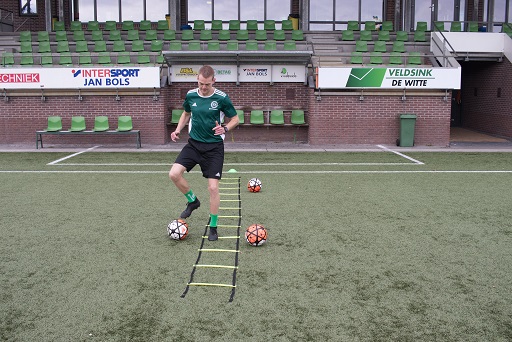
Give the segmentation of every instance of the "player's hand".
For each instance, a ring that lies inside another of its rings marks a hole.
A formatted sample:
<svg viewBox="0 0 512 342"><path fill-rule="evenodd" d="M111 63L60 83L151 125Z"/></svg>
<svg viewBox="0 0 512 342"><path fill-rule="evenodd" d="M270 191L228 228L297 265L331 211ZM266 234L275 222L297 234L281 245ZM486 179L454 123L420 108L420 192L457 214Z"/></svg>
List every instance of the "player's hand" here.
<svg viewBox="0 0 512 342"><path fill-rule="evenodd" d="M175 141L179 140L179 132L178 132L175 131L171 133L171 139L173 142L177 142Z"/></svg>
<svg viewBox="0 0 512 342"><path fill-rule="evenodd" d="M224 127L220 125L216 120L215 123L215 127L211 129L215 131L214 135L220 135L225 133L225 131Z"/></svg>

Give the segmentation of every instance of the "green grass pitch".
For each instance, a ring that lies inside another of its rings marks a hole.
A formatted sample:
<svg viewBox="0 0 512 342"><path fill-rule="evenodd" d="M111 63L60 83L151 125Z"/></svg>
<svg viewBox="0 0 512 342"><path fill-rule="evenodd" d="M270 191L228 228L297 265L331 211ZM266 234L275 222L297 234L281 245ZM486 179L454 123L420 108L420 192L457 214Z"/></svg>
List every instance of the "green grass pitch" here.
<svg viewBox="0 0 512 342"><path fill-rule="evenodd" d="M62 152L26 153L0 153L0 242L0 341L511 341L512 337L512 153L407 153L408 158L390 152L348 153L227 153L225 170L236 169L237 173L224 173L224 178L241 177L242 231L253 222L265 225L270 235L265 246L254 248L241 240L234 301L229 303L230 287L191 286L185 298L181 298L196 260L208 217L208 196L205 181L197 169L185 176L203 204L188 220L190 234L183 242L168 239L165 226L183 210L186 201L168 179L168 171L177 153L102 153L91 151L73 156ZM232 269L197 268L194 282L231 284ZM204 252L200 263L234 265L234 252ZM216 242L205 242L204 248L234 249L236 239L221 239ZM262 192L250 194L244 186L253 176L263 180ZM236 228L219 228L220 237L235 234ZM236 219L219 218L219 224L232 225ZM222 214L236 216L236 209Z"/></svg>

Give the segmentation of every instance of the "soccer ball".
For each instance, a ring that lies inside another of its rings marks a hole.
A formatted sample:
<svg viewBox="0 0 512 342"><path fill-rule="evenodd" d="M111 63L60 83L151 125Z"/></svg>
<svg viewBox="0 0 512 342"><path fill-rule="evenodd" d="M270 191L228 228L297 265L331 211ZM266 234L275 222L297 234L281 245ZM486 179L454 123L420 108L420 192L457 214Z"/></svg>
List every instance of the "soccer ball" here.
<svg viewBox="0 0 512 342"><path fill-rule="evenodd" d="M170 222L167 227L167 231L168 235L171 239L178 240L184 240L188 233L188 224L182 219L178 219Z"/></svg>
<svg viewBox="0 0 512 342"><path fill-rule="evenodd" d="M268 236L267 230L260 224L252 224L246 229L245 236L246 241L252 246L256 246L255 247L263 245L266 241Z"/></svg>
<svg viewBox="0 0 512 342"><path fill-rule="evenodd" d="M249 180L247 187L250 192L258 192L261 190L262 186L262 185L261 181L257 178L253 178Z"/></svg>

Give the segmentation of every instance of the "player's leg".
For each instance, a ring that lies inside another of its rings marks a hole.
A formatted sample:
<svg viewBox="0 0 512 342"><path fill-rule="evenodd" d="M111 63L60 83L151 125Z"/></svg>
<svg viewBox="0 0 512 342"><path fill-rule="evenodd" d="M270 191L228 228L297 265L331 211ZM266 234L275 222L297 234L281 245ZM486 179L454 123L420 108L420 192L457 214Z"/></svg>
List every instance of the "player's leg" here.
<svg viewBox="0 0 512 342"><path fill-rule="evenodd" d="M219 183L219 179L209 178L208 181L208 189L210 197L210 229L208 238L210 241L214 241L218 239L217 228L218 215L220 204Z"/></svg>
<svg viewBox="0 0 512 342"><path fill-rule="evenodd" d="M188 218L192 213L192 211L200 207L200 202L199 200L192 191L187 181L184 177L184 172L189 171L197 164L200 159L199 153L189 145L186 145L180 153L172 167L169 173L170 178L178 189L183 193L187 200L187 208L181 213L180 218Z"/></svg>

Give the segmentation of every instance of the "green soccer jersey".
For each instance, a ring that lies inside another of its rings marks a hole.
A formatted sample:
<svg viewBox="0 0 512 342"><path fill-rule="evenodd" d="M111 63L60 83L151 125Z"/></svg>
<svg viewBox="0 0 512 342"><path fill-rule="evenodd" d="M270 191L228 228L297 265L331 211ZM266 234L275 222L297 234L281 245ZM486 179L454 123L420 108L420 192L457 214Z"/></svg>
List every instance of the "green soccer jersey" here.
<svg viewBox="0 0 512 342"><path fill-rule="evenodd" d="M229 118L237 115L236 111L228 95L220 90L215 89L213 94L207 97L201 96L197 87L187 93L183 106L185 111L191 113L191 118L189 124L189 136L196 141L210 143L223 141L225 135L214 135L213 129L216 121L219 123L223 122L224 115Z"/></svg>

